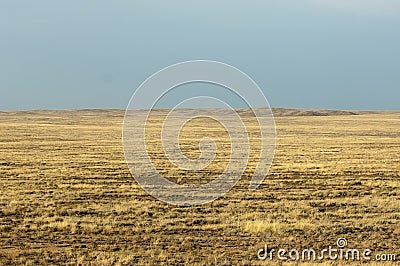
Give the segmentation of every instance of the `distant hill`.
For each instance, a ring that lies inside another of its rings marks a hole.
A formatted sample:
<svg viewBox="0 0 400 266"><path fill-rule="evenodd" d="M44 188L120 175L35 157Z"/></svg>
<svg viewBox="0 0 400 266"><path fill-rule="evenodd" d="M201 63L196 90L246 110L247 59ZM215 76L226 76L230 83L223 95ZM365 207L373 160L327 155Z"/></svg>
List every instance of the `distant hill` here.
<svg viewBox="0 0 400 266"><path fill-rule="evenodd" d="M273 112L274 116L279 116L277 117L284 116L332 116L353 115L359 115L360 113L361 112L353 111L332 110L317 110L297 109L277 108L273 108Z"/></svg>
<svg viewBox="0 0 400 266"><path fill-rule="evenodd" d="M0 111L0 115L35 115L52 117L59 116L92 116L101 115L124 116L126 110L116 109L79 109L77 110L39 110L17 111ZM335 116L358 115L368 114L387 113L399 113L400 111L356 111L334 110L303 109L277 108L272 109L274 117L306 116ZM241 115L252 115L251 109L237 109L237 112ZM154 109L153 113L166 114L170 109ZM225 110L216 108L211 110L212 112L218 114L229 113ZM181 109L178 111L186 114L197 111L196 109ZM146 110L137 110L137 114L145 114Z"/></svg>

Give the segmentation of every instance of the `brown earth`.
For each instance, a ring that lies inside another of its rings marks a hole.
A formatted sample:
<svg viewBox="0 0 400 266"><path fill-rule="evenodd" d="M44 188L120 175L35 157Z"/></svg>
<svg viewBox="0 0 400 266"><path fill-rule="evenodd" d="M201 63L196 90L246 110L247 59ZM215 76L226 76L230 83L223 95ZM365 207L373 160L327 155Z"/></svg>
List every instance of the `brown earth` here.
<svg viewBox="0 0 400 266"><path fill-rule="evenodd" d="M400 112L329 111L274 109L277 132L277 148L274 161L266 180L255 192L246 189L258 158L251 156L249 165L243 177L231 191L221 198L205 205L185 208L169 205L155 199L140 188L132 177L125 162L121 141L123 110L35 111L0 111L0 265L114 265L171 265L182 264L215 265L268 265L281 263L276 259L272 261L258 261L256 252L266 244L273 249L310 248L320 250L330 245L335 246L338 238L347 238L349 248L372 249L374 254L396 254L400 260ZM187 173L171 168L163 157L159 146L149 147L156 166L168 177L176 182L187 183L194 182L203 176L212 179L223 170L226 150L222 150L207 172ZM200 119L191 126L209 129L209 133L224 145L223 135L217 132L219 126ZM190 145L185 145L187 156L198 156L197 137L182 133L183 142ZM325 265L354 264L349 262L325 261ZM154 115L154 121L161 121L164 113ZM394 263L375 263L379 265L399 265ZM249 117L247 123L253 123Z"/></svg>

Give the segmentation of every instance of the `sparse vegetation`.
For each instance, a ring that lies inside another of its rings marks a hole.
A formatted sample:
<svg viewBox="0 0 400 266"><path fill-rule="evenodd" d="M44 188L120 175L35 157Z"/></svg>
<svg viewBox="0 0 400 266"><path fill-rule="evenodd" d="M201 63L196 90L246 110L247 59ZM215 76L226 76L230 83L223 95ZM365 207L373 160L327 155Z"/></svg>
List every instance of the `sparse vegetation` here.
<svg viewBox="0 0 400 266"><path fill-rule="evenodd" d="M257 251L266 244L271 247L312 247L317 249L334 244L339 237L345 237L351 247L398 254L400 247L399 223L400 219L400 113L337 113L333 116L326 112L323 116L310 116L316 113L299 113L307 116L288 116L280 109L280 117L276 117L277 131L277 148L274 163L266 180L255 192L248 191L247 187L257 160L252 158L244 175L235 187L223 197L204 206L183 208L168 205L155 199L144 192L131 176L124 159L121 141L123 112L116 110L84 110L80 111L50 111L0 112L0 264L31 265L57 264L130 265L190 264L195 265L266 265L271 262L257 260ZM162 114L155 114L150 152L157 168L175 182L190 184L205 182L198 179L206 173L208 180L216 177L225 168L228 145L224 134L212 129L213 124L200 119L182 132L183 151L191 158L198 156L197 134L188 134L194 127L210 129L206 133L215 138L219 148L216 160L202 172L188 173L170 166L163 156L158 141L157 123L162 120ZM245 118L252 134L252 145L256 146L258 134L251 129L252 118ZM325 262L319 265L337 265L337 262ZM374 263L373 265L395 265L395 263Z"/></svg>

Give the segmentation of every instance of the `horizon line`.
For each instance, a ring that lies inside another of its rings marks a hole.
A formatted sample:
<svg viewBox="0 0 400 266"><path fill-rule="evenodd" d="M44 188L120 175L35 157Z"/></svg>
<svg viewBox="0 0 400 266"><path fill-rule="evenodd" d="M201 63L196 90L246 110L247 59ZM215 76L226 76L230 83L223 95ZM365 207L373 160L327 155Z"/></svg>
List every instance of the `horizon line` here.
<svg viewBox="0 0 400 266"><path fill-rule="evenodd" d="M61 109L55 108L57 109L0 109L0 112L16 112L39 111L93 111L97 110L110 111L125 111L129 108L72 108L68 109L60 108ZM270 107L271 110L278 109L296 110L311 111L309 110L317 111L315 110L322 111L363 111L367 112L371 111L380 112L395 112L400 111L400 109L347 109L325 108L314 108L292 107ZM230 108L216 107L202 107L198 108L192 107L194 108L174 108L177 109L183 110L204 109L228 109ZM128 109L131 110L137 111L160 110L170 110L173 108L144 108L142 109ZM231 109L238 110L254 109L269 108L267 107L257 107L253 108L247 107L240 107L236 108Z"/></svg>

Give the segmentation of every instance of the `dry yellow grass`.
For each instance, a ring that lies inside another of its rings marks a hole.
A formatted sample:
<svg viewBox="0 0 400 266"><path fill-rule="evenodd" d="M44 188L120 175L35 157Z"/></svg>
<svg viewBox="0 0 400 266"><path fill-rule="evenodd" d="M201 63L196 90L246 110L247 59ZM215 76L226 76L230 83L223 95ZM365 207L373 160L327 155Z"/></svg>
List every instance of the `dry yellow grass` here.
<svg viewBox="0 0 400 266"><path fill-rule="evenodd" d="M351 247L362 249L369 248L376 252L399 253L400 243L399 231L400 211L400 113L363 113L359 115L317 116L297 116L277 117L277 149L274 163L266 180L255 192L249 192L247 186L257 161L253 158L241 180L229 193L214 202L198 207L181 208L165 204L151 197L139 187L131 176L124 160L121 141L122 110L0 112L0 264L31 265L46 264L137 265L183 264L202 265L224 265L277 264L280 262L258 261L256 252L266 244L271 247L308 247L318 249L335 244L338 237L345 237ZM156 167L171 179L179 183L198 184L216 177L225 167L228 144L225 137L208 122L199 120L188 126L188 133L195 127L211 129L202 133L215 137L220 149L215 162L204 171L190 173L174 168L163 158L158 141L157 121L161 121L162 113L154 117L150 149ZM197 135L183 133L182 138L186 154L194 158L198 157ZM252 145L257 147L258 133L251 129ZM247 117L247 127L252 128L252 118ZM325 261L322 265L338 265L337 262ZM395 263L375 263L370 265L395 265ZM207 180L198 180L206 172Z"/></svg>

